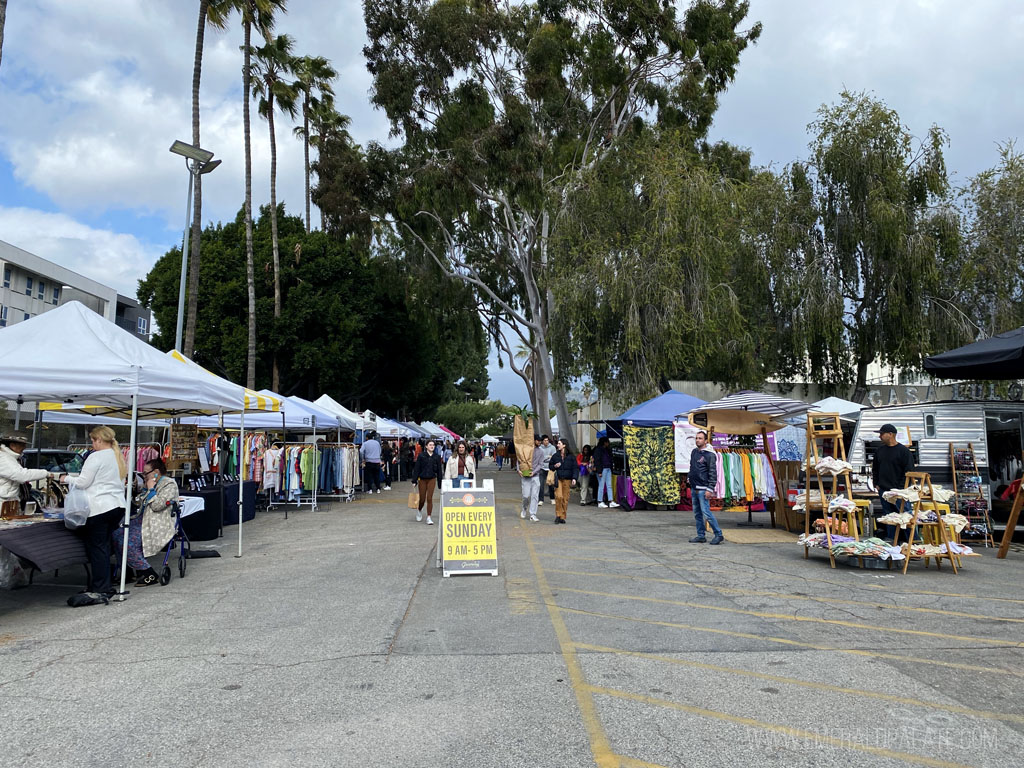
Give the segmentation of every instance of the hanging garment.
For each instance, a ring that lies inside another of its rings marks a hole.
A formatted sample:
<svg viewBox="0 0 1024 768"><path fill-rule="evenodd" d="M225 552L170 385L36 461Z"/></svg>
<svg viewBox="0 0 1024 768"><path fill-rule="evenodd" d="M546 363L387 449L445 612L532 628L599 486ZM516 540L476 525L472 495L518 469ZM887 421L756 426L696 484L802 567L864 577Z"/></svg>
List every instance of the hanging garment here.
<svg viewBox="0 0 1024 768"><path fill-rule="evenodd" d="M281 464L282 450L271 448L264 453L262 464L263 464L263 485L264 489L271 489L276 491L281 488Z"/></svg>
<svg viewBox="0 0 1024 768"><path fill-rule="evenodd" d="M675 456L674 431L673 427L641 427L625 426L623 430L626 453L629 465L633 489L637 496L651 504L676 506L680 501L678 480L675 473Z"/></svg>

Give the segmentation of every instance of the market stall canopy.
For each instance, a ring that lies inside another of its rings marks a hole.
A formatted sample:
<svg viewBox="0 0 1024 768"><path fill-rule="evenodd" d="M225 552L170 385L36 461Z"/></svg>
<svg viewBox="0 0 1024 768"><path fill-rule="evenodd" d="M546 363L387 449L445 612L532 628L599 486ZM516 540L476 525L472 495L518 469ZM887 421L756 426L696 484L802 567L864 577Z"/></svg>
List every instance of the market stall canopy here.
<svg viewBox="0 0 1024 768"><path fill-rule="evenodd" d="M677 415L689 413L693 409L703 406L706 401L678 391L671 389L661 395L634 406L629 409L616 419L607 422L614 432L621 433L622 424L643 427L671 426Z"/></svg>
<svg viewBox="0 0 1024 768"><path fill-rule="evenodd" d="M372 425L357 414L349 410L337 402L328 395L324 394L315 401L314 404L330 412L336 416L343 429L358 431L372 428Z"/></svg>
<svg viewBox="0 0 1024 768"><path fill-rule="evenodd" d="M783 419L805 413L812 407L804 402L769 394L746 390L706 404L689 413L689 422L694 426L702 428L713 427L716 432L737 435L751 435L760 434L762 430L770 432L784 428Z"/></svg>
<svg viewBox="0 0 1024 768"><path fill-rule="evenodd" d="M136 395L140 414L153 416L240 409L245 401L244 388L174 361L129 331L124 330L77 302L73 301L28 320L0 330L0 368L3 372L0 397L39 403L42 410L66 409L97 415L131 413L131 396Z"/></svg>
<svg viewBox="0 0 1024 768"><path fill-rule="evenodd" d="M837 413L841 416L854 416L868 406L837 397L828 397L811 404L809 410L813 412L824 413Z"/></svg>
<svg viewBox="0 0 1024 768"><path fill-rule="evenodd" d="M440 426L433 422L429 421L421 422L423 427L428 433L429 437L442 439L447 437L448 435Z"/></svg>
<svg viewBox="0 0 1024 768"><path fill-rule="evenodd" d="M480 442L484 443L493 444L498 443L499 439L495 437L488 434L486 434L480 438Z"/></svg>
<svg viewBox="0 0 1024 768"><path fill-rule="evenodd" d="M934 376L945 379L998 380L1014 380L1024 378L1024 326L925 359L923 368Z"/></svg>
<svg viewBox="0 0 1024 768"><path fill-rule="evenodd" d="M244 426L247 431L273 430L310 431L315 427L318 431L325 432L339 429L339 418L327 410L299 398L278 395L269 390L261 390L258 394L264 397L278 398L284 404L280 413L247 413L244 418ZM215 416L181 418L182 423L194 424L203 429L217 429L221 420ZM242 426L240 417L236 415L224 415L223 424L226 429L237 430Z"/></svg>
<svg viewBox="0 0 1024 768"><path fill-rule="evenodd" d="M243 387L244 395L244 410L276 412L282 410L283 402L283 397L267 390L259 392ZM176 350L170 350L165 355L171 359L215 378L222 378L192 360Z"/></svg>
<svg viewBox="0 0 1024 768"><path fill-rule="evenodd" d="M397 422L411 430L412 434L411 436L418 438L424 438L430 436L428 431L418 424L414 422Z"/></svg>
<svg viewBox="0 0 1024 768"><path fill-rule="evenodd" d="M441 430L448 436L452 437L455 440L461 440L462 438L457 434L453 431L448 428L444 425L438 425Z"/></svg>
<svg viewBox="0 0 1024 768"><path fill-rule="evenodd" d="M368 410L362 414L364 419L372 423L372 428L382 437L392 438L397 437L409 436L413 433L409 428L396 422L375 414Z"/></svg>

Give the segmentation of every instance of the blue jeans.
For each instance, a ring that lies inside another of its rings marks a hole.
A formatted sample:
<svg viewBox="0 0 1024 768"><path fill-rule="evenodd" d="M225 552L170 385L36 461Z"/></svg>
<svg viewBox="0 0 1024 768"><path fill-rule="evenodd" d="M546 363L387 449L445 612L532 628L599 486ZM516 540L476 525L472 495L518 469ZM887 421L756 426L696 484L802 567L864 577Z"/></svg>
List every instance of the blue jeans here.
<svg viewBox="0 0 1024 768"><path fill-rule="evenodd" d="M611 468L605 468L601 470L597 495L597 500L600 504L602 501L607 502L613 501L612 488L612 472ZM602 496L602 491L606 489L606 493Z"/></svg>
<svg viewBox="0 0 1024 768"><path fill-rule="evenodd" d="M466 479L464 475L459 475L452 481L453 485L453 488L464 488L464 482Z"/></svg>
<svg viewBox="0 0 1024 768"><path fill-rule="evenodd" d="M705 537L705 520L711 527L716 537L722 537L722 531L715 517L710 509L708 494L707 490L694 488L692 493L694 502L693 504L697 530L697 536L702 538Z"/></svg>

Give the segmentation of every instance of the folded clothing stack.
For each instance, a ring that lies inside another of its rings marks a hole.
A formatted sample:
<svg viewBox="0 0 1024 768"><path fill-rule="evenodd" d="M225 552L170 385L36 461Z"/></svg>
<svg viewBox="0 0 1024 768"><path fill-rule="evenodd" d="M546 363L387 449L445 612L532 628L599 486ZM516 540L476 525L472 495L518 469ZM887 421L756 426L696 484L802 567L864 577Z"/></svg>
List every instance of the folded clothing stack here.
<svg viewBox="0 0 1024 768"><path fill-rule="evenodd" d="M858 557L877 557L883 559L901 560L905 558L901 548L892 546L887 542L877 538L871 538L859 541L838 542L833 536L833 544L830 552L835 556L844 555Z"/></svg>

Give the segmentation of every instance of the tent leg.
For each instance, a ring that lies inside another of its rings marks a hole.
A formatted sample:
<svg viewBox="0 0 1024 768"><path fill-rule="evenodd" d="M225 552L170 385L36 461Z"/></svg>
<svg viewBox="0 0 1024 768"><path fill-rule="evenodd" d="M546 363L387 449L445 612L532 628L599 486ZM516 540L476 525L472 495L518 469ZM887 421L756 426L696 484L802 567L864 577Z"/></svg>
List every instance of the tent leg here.
<svg viewBox="0 0 1024 768"><path fill-rule="evenodd" d="M239 464L240 470L238 500L237 504L238 508L238 553L236 557L242 557L242 538L243 534L242 529L243 523L245 470L244 467L244 409L240 412Z"/></svg>
<svg viewBox="0 0 1024 768"><path fill-rule="evenodd" d="M128 468L125 490L125 507L124 526L119 590L114 599L118 601L126 600L126 579L129 539L131 502L135 477L137 428L138 412L137 395L132 395L132 408L129 449L128 459L126 463Z"/></svg>

